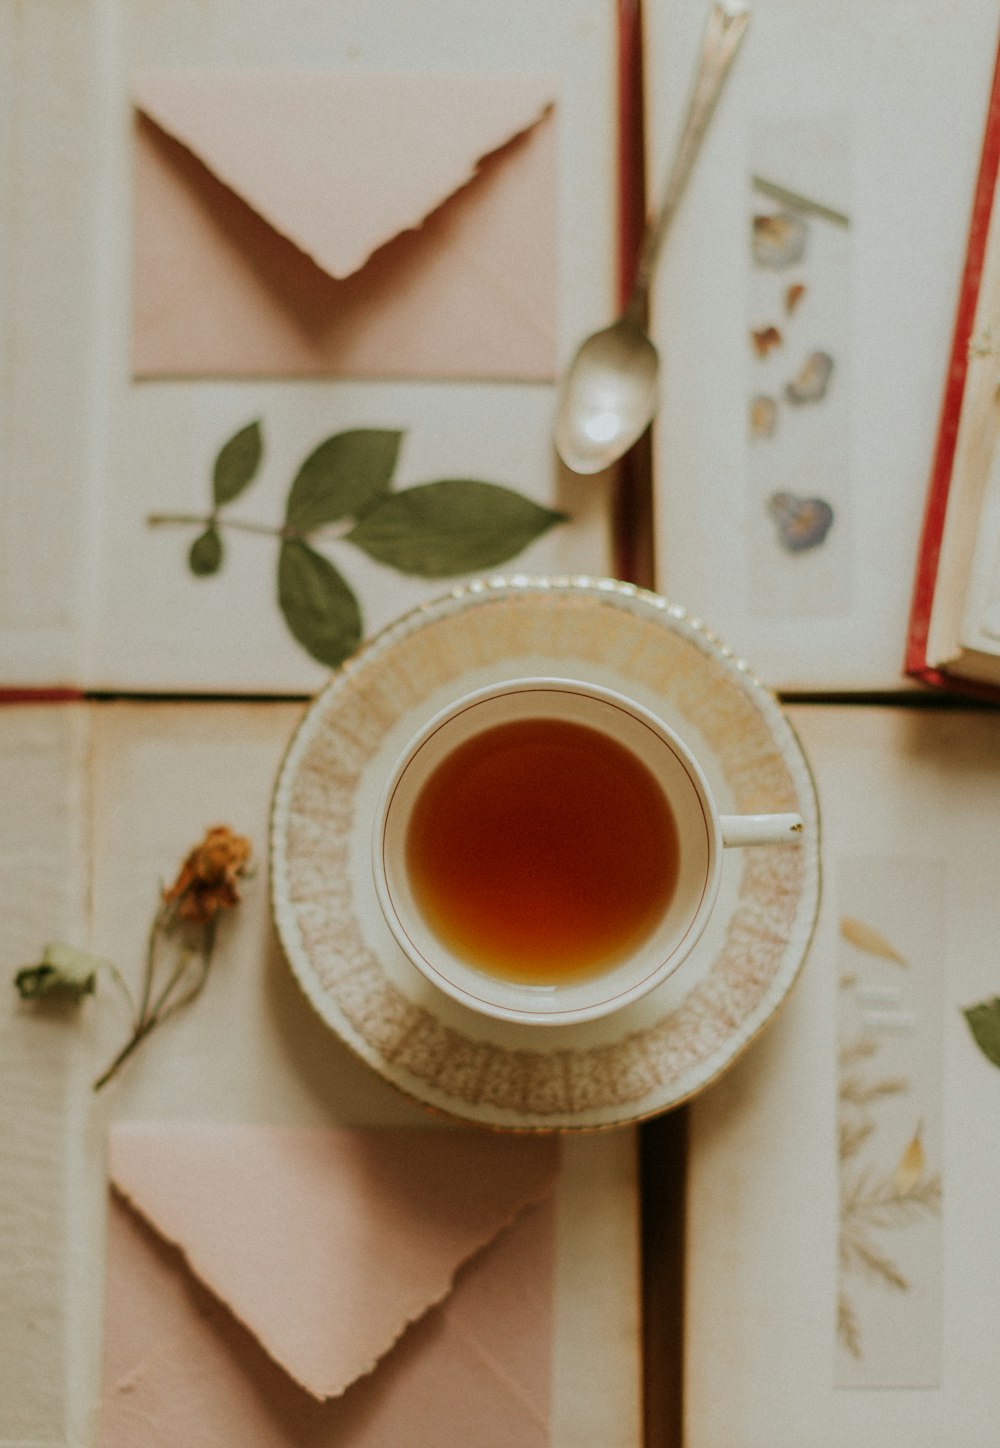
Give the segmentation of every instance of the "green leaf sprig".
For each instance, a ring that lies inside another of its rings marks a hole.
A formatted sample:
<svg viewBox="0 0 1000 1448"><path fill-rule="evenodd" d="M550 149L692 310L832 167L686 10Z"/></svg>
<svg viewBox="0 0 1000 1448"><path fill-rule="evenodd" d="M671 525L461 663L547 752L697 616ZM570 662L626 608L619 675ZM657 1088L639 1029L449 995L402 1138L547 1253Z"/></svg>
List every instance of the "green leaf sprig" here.
<svg viewBox="0 0 1000 1448"><path fill-rule="evenodd" d="M205 530L194 540L189 551L189 566L194 575L205 576L216 573L222 566L224 551L218 520L218 509L236 499L253 479L259 467L263 452L263 445L260 423L256 421L239 431L223 445L215 461L212 482L213 508L206 521Z"/></svg>
<svg viewBox="0 0 1000 1448"><path fill-rule="evenodd" d="M86 996L95 993L98 970L112 966L110 962L61 942L54 942L45 946L39 962L19 969L13 981L21 999L78 1005Z"/></svg>
<svg viewBox="0 0 1000 1448"><path fill-rule="evenodd" d="M289 630L301 646L320 663L335 668L355 650L363 635L362 609L353 590L330 558L314 544L332 539L353 545L381 564L403 573L430 579L456 577L488 570L512 558L567 515L544 507L508 487L472 479L446 479L393 491L392 482L404 434L399 430L355 429L329 436L305 458L291 482L283 524L277 527L222 515L222 511L243 494L258 473L264 452L262 426L258 419L228 438L215 459L212 476L212 505L208 515L156 514L147 519L151 525L195 525L200 529L188 551L189 570L198 578L217 574L225 563L224 528L278 538L277 602Z"/></svg>

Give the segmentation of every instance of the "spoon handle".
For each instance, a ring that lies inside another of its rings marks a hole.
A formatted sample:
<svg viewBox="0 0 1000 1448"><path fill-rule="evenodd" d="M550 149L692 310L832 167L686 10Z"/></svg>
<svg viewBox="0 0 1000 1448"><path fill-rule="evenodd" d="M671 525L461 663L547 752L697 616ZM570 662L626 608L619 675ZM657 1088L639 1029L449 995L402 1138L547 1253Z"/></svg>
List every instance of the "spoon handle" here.
<svg viewBox="0 0 1000 1448"><path fill-rule="evenodd" d="M708 17L693 88L664 195L658 211L648 223L643 235L632 290L625 314L638 321L644 313L654 265L713 114L724 83L737 53L750 17L748 11L733 0L728 5L716 0Z"/></svg>

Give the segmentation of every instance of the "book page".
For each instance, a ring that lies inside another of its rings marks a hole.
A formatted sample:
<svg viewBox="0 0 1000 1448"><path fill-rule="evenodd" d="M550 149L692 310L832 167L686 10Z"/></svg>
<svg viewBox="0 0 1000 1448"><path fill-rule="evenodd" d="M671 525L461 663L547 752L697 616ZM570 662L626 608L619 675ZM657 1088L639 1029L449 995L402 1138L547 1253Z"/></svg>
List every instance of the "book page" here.
<svg viewBox="0 0 1000 1448"><path fill-rule="evenodd" d="M0 353L4 376L0 392L0 507L5 524L0 532L0 684L66 685L78 681L88 572L87 555L93 544L94 439L91 280L97 260L91 218L96 200L93 154L97 104L93 17L89 6L61 9L0 5L0 175L6 200L0 225Z"/></svg>
<svg viewBox="0 0 1000 1448"><path fill-rule="evenodd" d="M960 634L963 647L1000 657L1000 449L994 447L990 468L984 486L970 568L966 602Z"/></svg>
<svg viewBox="0 0 1000 1448"><path fill-rule="evenodd" d="M892 0L876 7L849 0L821 6L765 0L756 7L660 261L653 296L653 333L662 357L662 401L655 432L655 528L659 589L706 621L773 686L790 689L900 689L912 580L997 41L996 7L984 0L947 12L929 1ZM681 123L705 14L698 8L670 2L647 12L651 195L659 194Z"/></svg>
<svg viewBox="0 0 1000 1448"><path fill-rule="evenodd" d="M1000 765L994 717L986 713L799 706L789 711L816 774L824 822L824 899L819 926L801 980L779 1018L744 1059L692 1105L688 1210L685 1442L691 1448L788 1448L861 1442L882 1448L937 1442L989 1448L998 1405L993 1356L993 1285L1000 1270L1000 1249L985 1203L1000 1191L1000 1167L987 1142L1000 1096L1000 1074L976 1046L962 1012L997 995L995 822L982 803L998 796Z"/></svg>
<svg viewBox="0 0 1000 1448"><path fill-rule="evenodd" d="M77 1442L80 1425L67 1347L73 1333L74 1268L70 1201L86 1103L84 1043L59 1010L41 1010L21 1000L12 986L15 970L37 964L48 941L85 937L88 711L82 707L15 707L0 709L0 909L4 979L0 991L0 1072L3 1104L0 1114L0 1346L0 1441L4 1446Z"/></svg>

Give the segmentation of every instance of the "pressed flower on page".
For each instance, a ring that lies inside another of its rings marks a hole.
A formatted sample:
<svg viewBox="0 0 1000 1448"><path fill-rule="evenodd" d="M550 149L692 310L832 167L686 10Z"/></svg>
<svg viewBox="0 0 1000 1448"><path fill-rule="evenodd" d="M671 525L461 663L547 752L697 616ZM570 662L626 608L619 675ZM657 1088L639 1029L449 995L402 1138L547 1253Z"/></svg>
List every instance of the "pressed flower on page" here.
<svg viewBox="0 0 1000 1448"><path fill-rule="evenodd" d="M149 930L138 1002L115 963L59 943L47 945L39 963L18 969L13 981L23 1000L80 1004L86 995L93 994L102 972L109 974L128 1003L132 1029L121 1049L93 1083L95 1091L107 1084L149 1034L202 991L212 962L219 916L235 909L241 900L240 882L249 873L251 842L225 826L213 826L187 854L172 885L164 889Z"/></svg>
<svg viewBox="0 0 1000 1448"><path fill-rule="evenodd" d="M198 924L209 924L221 912L235 907L240 901L238 881L246 873L251 851L249 840L232 832L227 826L210 828L202 842L188 854L174 883L162 896L166 905L173 906L179 919Z"/></svg>

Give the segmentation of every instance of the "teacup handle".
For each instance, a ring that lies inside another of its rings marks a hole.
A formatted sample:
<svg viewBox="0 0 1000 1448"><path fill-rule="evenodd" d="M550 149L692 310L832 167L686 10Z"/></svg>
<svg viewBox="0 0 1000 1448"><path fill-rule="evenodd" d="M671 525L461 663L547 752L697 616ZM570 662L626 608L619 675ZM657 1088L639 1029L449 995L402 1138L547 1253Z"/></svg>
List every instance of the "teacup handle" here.
<svg viewBox="0 0 1000 1448"><path fill-rule="evenodd" d="M723 845L727 847L759 844L792 843L802 836L803 822L799 814L789 813L767 814L720 815Z"/></svg>

